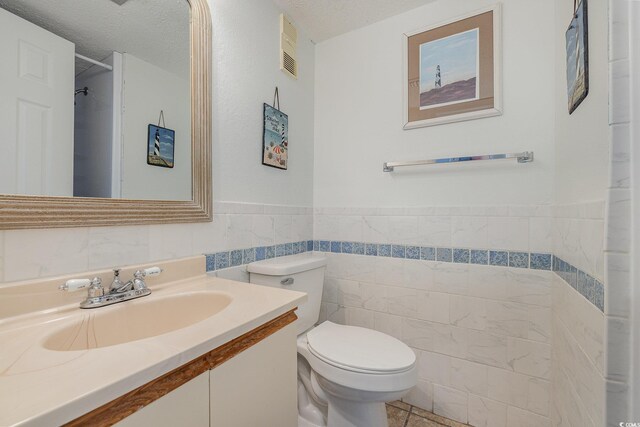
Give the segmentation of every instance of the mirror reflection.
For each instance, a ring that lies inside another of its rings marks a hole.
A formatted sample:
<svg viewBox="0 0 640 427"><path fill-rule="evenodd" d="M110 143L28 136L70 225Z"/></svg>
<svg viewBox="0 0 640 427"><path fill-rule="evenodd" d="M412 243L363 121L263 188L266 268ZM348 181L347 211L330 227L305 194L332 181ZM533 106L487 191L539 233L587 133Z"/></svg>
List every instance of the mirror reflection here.
<svg viewBox="0 0 640 427"><path fill-rule="evenodd" d="M189 4L184 0L0 0L0 95L0 127L2 131L0 165L0 194L93 197L156 200L191 200L191 152Z"/></svg>

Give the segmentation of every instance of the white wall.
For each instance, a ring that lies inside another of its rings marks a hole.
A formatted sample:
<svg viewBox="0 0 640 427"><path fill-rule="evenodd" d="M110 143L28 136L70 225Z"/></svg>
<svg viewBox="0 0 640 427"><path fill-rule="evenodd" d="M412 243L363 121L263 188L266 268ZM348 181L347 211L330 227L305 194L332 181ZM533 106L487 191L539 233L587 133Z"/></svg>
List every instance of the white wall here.
<svg viewBox="0 0 640 427"><path fill-rule="evenodd" d="M451 419L479 427L519 426L534 425L540 427L549 425L551 356L551 271L481 265L479 261L448 262L336 253L328 253L329 262L326 275L321 318L339 323L372 328L393 335L412 347L418 356L418 385L402 400ZM551 249L550 222L551 209L546 206L502 206L406 209L389 208L363 209L314 208L314 240L359 241L387 244L424 247L467 248L549 253Z"/></svg>
<svg viewBox="0 0 640 427"><path fill-rule="evenodd" d="M89 88L88 95L80 94L76 95L76 99L74 123L75 127L74 140L74 183L73 194L77 197L101 197L110 198L112 194L112 154L113 132L112 120L114 108L113 104L114 72L99 66L94 65L76 77L76 89ZM103 62L113 65L113 55Z"/></svg>
<svg viewBox="0 0 640 427"><path fill-rule="evenodd" d="M556 56L555 89L555 134L556 178L554 183L556 203L563 204L587 201L604 200L609 171L608 120L608 9L608 1L592 1L588 2L589 28L589 66L590 82L589 95L572 115L568 115L567 94L565 33L570 23L573 11L573 0L554 1L556 18L554 38L549 46L555 46Z"/></svg>
<svg viewBox="0 0 640 427"><path fill-rule="evenodd" d="M550 204L553 199L555 66L553 1L504 0L504 116L407 131L402 131L402 34L453 18L494 2L458 0L437 2L318 44L316 60L316 99L314 193L314 239L431 247L552 253ZM403 400L455 420L479 426L549 426L551 355L551 272L480 265L348 255L331 253L326 282L322 316L336 322L369 327L392 334L414 348L419 357L419 384ZM535 151L536 162L525 165L510 162L409 169L390 174L382 173L382 162L457 155L525 151Z"/></svg>
<svg viewBox="0 0 640 427"><path fill-rule="evenodd" d="M304 34L299 35L298 44L299 80L294 80L279 71L279 10L269 1L214 0L212 6L214 49L214 120L213 124L214 194L218 200L302 205L312 206L313 178L314 74L314 46ZM272 103L275 86L279 87L281 109L289 115L289 170L283 171L261 165L263 103Z"/></svg>
<svg viewBox="0 0 640 427"><path fill-rule="evenodd" d="M122 177L121 192L122 198L133 199L181 200L191 200L191 142L190 97L189 81L179 76L125 53L123 63L123 98ZM175 131L174 168L164 168L147 164L148 124L158 124L161 109L164 113L165 125L160 125Z"/></svg>
<svg viewBox="0 0 640 427"><path fill-rule="evenodd" d="M556 60L555 85L556 89L555 104L555 175L553 183L555 204L553 235L555 255L603 283L605 291L604 306L608 304L607 290L611 276L607 271L604 251L606 247L605 228L609 220L605 201L609 178L610 158L609 149L609 89L608 42L609 36L608 1L589 1L589 95L573 114L569 116L567 103L566 50L565 33L572 18L573 0L555 1L555 20L554 41ZM552 318L553 341L551 387L553 395L551 417L555 425L584 425L599 426L605 424L605 379L609 361L616 359L606 354L606 326L604 313L586 299L581 285L570 284L555 276L553 285Z"/></svg>
<svg viewBox="0 0 640 427"><path fill-rule="evenodd" d="M277 51L279 44L279 10L269 2L262 0L233 1L229 0L210 0L215 31L213 50L213 80L214 156L213 160L215 215L213 223L146 226L0 231L0 282L4 282L87 271L94 268L106 268L247 247L260 246L306 240L312 238L311 206L313 155L313 78L314 45L301 33L298 47L301 78L297 82L286 80L279 70ZM262 101L270 102L274 84L281 84L282 108L290 114L292 155L290 171L282 172L261 165ZM220 203L226 200L248 202L258 200L292 207Z"/></svg>
<svg viewBox="0 0 640 427"><path fill-rule="evenodd" d="M316 49L316 123L314 200L316 206L400 206L465 205L550 203L552 199L552 178L554 167L554 40L553 1L507 0L503 1L504 23L504 116L407 131L402 131L402 49L401 34L429 26L494 3L490 0L448 0L436 2L359 30L320 43ZM524 151L535 151L536 162L521 166L514 162L407 169L390 175L382 172L382 162L463 155Z"/></svg>

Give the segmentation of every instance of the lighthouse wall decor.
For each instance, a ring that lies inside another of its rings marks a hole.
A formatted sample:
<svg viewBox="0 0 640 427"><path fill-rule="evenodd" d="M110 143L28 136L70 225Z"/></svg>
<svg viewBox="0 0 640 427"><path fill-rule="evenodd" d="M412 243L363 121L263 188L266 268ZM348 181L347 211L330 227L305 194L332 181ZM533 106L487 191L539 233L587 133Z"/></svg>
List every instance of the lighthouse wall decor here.
<svg viewBox="0 0 640 427"><path fill-rule="evenodd" d="M262 164L268 166L280 169L287 170L288 164L288 133L289 127L288 120L288 116L280 110L278 89L276 88L274 99L274 105L263 104L263 131L262 154Z"/></svg>
<svg viewBox="0 0 640 427"><path fill-rule="evenodd" d="M164 114L161 110L157 125L151 124L148 125L147 156L147 165L169 168L174 168L175 140L175 131L165 127Z"/></svg>
<svg viewBox="0 0 640 427"><path fill-rule="evenodd" d="M581 0L578 4L574 1L574 14L566 35L567 73L568 99L568 104L569 114L572 114L587 96L589 91L588 32L588 23L587 0Z"/></svg>
<svg viewBox="0 0 640 427"><path fill-rule="evenodd" d="M502 114L501 37L501 6L498 4L439 24L403 35L404 47L404 76L403 129L410 129L493 116Z"/></svg>

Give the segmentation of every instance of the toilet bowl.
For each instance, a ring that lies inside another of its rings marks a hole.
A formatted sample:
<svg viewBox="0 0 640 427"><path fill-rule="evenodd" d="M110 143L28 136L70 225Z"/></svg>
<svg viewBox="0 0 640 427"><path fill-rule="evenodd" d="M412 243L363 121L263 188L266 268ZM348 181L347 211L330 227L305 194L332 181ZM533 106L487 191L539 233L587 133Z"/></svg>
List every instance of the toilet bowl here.
<svg viewBox="0 0 640 427"><path fill-rule="evenodd" d="M416 358L412 350L402 342L386 334L366 328L341 325L326 321L314 327L319 317L326 258L318 253L307 253L251 263L247 266L251 283L290 289L308 293L308 302L297 309L298 390L299 427L387 427L385 402L398 400L417 384Z"/></svg>

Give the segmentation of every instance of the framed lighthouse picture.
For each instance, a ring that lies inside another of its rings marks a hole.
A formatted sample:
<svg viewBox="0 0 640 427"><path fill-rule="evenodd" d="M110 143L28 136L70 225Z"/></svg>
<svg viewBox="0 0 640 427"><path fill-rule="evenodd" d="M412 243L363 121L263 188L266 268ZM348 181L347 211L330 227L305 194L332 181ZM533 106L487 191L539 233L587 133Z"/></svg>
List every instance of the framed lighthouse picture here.
<svg viewBox="0 0 640 427"><path fill-rule="evenodd" d="M148 124L148 131L147 162L148 165L170 168L174 168L175 136L175 131L170 129L151 124Z"/></svg>
<svg viewBox="0 0 640 427"><path fill-rule="evenodd" d="M404 85L404 129L431 126L498 115L502 114L501 85L501 5L495 5L439 24L403 35L405 58L404 62L406 81Z"/></svg>
<svg viewBox="0 0 640 427"><path fill-rule="evenodd" d="M263 136L262 159L262 164L268 166L280 169L287 170L288 166L288 116L281 111L265 103L264 108Z"/></svg>

